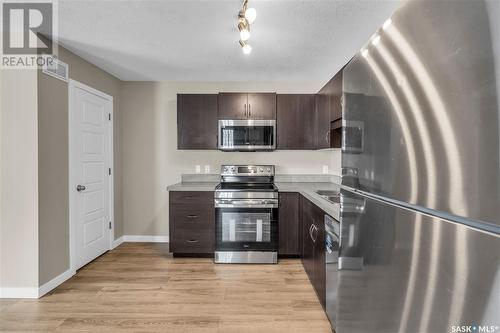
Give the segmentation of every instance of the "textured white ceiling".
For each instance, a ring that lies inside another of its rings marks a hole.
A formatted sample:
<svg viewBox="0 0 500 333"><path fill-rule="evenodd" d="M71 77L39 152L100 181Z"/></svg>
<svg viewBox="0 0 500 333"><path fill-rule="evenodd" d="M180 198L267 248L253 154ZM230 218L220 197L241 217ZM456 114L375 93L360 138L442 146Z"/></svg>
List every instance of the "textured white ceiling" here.
<svg viewBox="0 0 500 333"><path fill-rule="evenodd" d="M346 63L398 6L398 1L379 0L317 1L313 0L265 1L250 0L250 5L257 9L257 18L252 27L252 36L250 40L253 50L250 55L243 55L238 44L237 13L243 2L238 0L212 1L207 0L161 1L89 1L59 0L59 32L61 44L96 65L123 80L237 81L326 81Z"/></svg>

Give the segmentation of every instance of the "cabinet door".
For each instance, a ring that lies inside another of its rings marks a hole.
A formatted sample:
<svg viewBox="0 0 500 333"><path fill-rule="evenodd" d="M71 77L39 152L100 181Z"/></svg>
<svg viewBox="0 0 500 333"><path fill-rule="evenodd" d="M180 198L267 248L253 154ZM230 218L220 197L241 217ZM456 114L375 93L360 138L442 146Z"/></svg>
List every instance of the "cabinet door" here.
<svg viewBox="0 0 500 333"><path fill-rule="evenodd" d="M286 94L279 94L277 97L277 149L290 150L311 150L315 148L315 96L311 94L296 94L292 95Z"/></svg>
<svg viewBox="0 0 500 333"><path fill-rule="evenodd" d="M316 127L315 131L316 135L316 149L321 149L330 148L330 106L329 83L320 90L316 96Z"/></svg>
<svg viewBox="0 0 500 333"><path fill-rule="evenodd" d="M336 74L331 82L330 93L330 115L331 121L335 121L342 118L342 81L343 71L341 70Z"/></svg>
<svg viewBox="0 0 500 333"><path fill-rule="evenodd" d="M247 119L248 109L248 102L246 93L219 93L218 106L218 119Z"/></svg>
<svg viewBox="0 0 500 333"><path fill-rule="evenodd" d="M177 136L178 140L177 145L178 149L217 149L217 94L177 94Z"/></svg>
<svg viewBox="0 0 500 333"><path fill-rule="evenodd" d="M342 89L343 91L342 81L343 73L341 69L316 95L316 149L335 148L341 148L341 143L340 138L335 136L338 134L331 131L331 122L338 121L342 118Z"/></svg>
<svg viewBox="0 0 500 333"><path fill-rule="evenodd" d="M276 93L248 93L248 119L260 119L269 120L276 119Z"/></svg>
<svg viewBox="0 0 500 333"><path fill-rule="evenodd" d="M208 192L169 192L169 246L171 252L179 254L188 254L192 253L207 254L213 253L215 241L215 209L213 203L213 191Z"/></svg>
<svg viewBox="0 0 500 333"><path fill-rule="evenodd" d="M299 210L299 194L295 193L279 193L279 255L300 255L300 246L301 240L299 236L301 236Z"/></svg>
<svg viewBox="0 0 500 333"><path fill-rule="evenodd" d="M313 222L311 214L311 205L309 201L303 197L300 197L301 207L301 213L302 235L302 260L303 266L311 282L314 287L314 249L313 242L311 236L311 227Z"/></svg>
<svg viewBox="0 0 500 333"><path fill-rule="evenodd" d="M315 230L313 236L315 240L314 245L314 280L313 284L321 304L325 308L326 298L326 276L325 241L324 216L324 212L320 209L314 205L314 218Z"/></svg>

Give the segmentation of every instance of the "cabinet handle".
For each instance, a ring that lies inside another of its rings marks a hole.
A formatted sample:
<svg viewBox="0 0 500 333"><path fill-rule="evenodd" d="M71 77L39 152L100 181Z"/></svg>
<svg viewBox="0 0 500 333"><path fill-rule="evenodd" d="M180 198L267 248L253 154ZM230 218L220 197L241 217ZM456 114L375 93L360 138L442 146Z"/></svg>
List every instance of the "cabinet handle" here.
<svg viewBox="0 0 500 333"><path fill-rule="evenodd" d="M246 114L248 114L247 111L247 104L244 104L244 107L245 117L249 116Z"/></svg>
<svg viewBox="0 0 500 333"><path fill-rule="evenodd" d="M312 234L312 230L314 225L312 224L311 223L309 230L309 234L312 241L313 239L313 243L314 241Z"/></svg>
<svg viewBox="0 0 500 333"><path fill-rule="evenodd" d="M325 135L325 139L328 144L330 144L330 134L331 130L327 130Z"/></svg>
<svg viewBox="0 0 500 333"><path fill-rule="evenodd" d="M187 215L187 218L193 219L198 218L198 215Z"/></svg>
<svg viewBox="0 0 500 333"><path fill-rule="evenodd" d="M311 238L314 243L315 243L317 239L317 233L318 229L313 223L313 228L311 232ZM316 231L316 235L314 238L313 236L313 232Z"/></svg>
<svg viewBox="0 0 500 333"><path fill-rule="evenodd" d="M248 104L248 117L251 117L251 104Z"/></svg>
<svg viewBox="0 0 500 333"><path fill-rule="evenodd" d="M196 243L199 241L197 240L189 240L186 242L191 243Z"/></svg>

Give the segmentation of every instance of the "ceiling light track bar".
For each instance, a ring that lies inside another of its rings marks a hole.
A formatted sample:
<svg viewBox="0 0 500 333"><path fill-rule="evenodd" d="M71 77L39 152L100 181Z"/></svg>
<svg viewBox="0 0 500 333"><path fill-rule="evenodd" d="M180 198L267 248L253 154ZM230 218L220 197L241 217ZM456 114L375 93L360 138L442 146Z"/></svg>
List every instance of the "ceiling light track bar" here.
<svg viewBox="0 0 500 333"><path fill-rule="evenodd" d="M250 25L255 21L256 17L256 12L255 8L248 8L248 0L244 0L243 4L243 8L238 12L238 22L237 26L240 33L240 38L239 43L242 48L244 54L249 54L252 49L248 42L251 35L250 30Z"/></svg>

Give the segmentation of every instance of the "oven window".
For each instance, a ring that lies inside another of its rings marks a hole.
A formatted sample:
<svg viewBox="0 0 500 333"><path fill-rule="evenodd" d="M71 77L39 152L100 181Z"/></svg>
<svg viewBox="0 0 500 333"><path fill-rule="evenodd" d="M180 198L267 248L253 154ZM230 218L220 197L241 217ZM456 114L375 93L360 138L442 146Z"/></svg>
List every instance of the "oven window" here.
<svg viewBox="0 0 500 333"><path fill-rule="evenodd" d="M222 242L228 243L235 242L246 242L269 243L271 242L271 213L254 213L246 212L248 213L234 212L222 212L221 220L222 234Z"/></svg>
<svg viewBox="0 0 500 333"><path fill-rule="evenodd" d="M273 126L226 126L221 128L222 146L242 146L246 145L261 146L273 145Z"/></svg>

